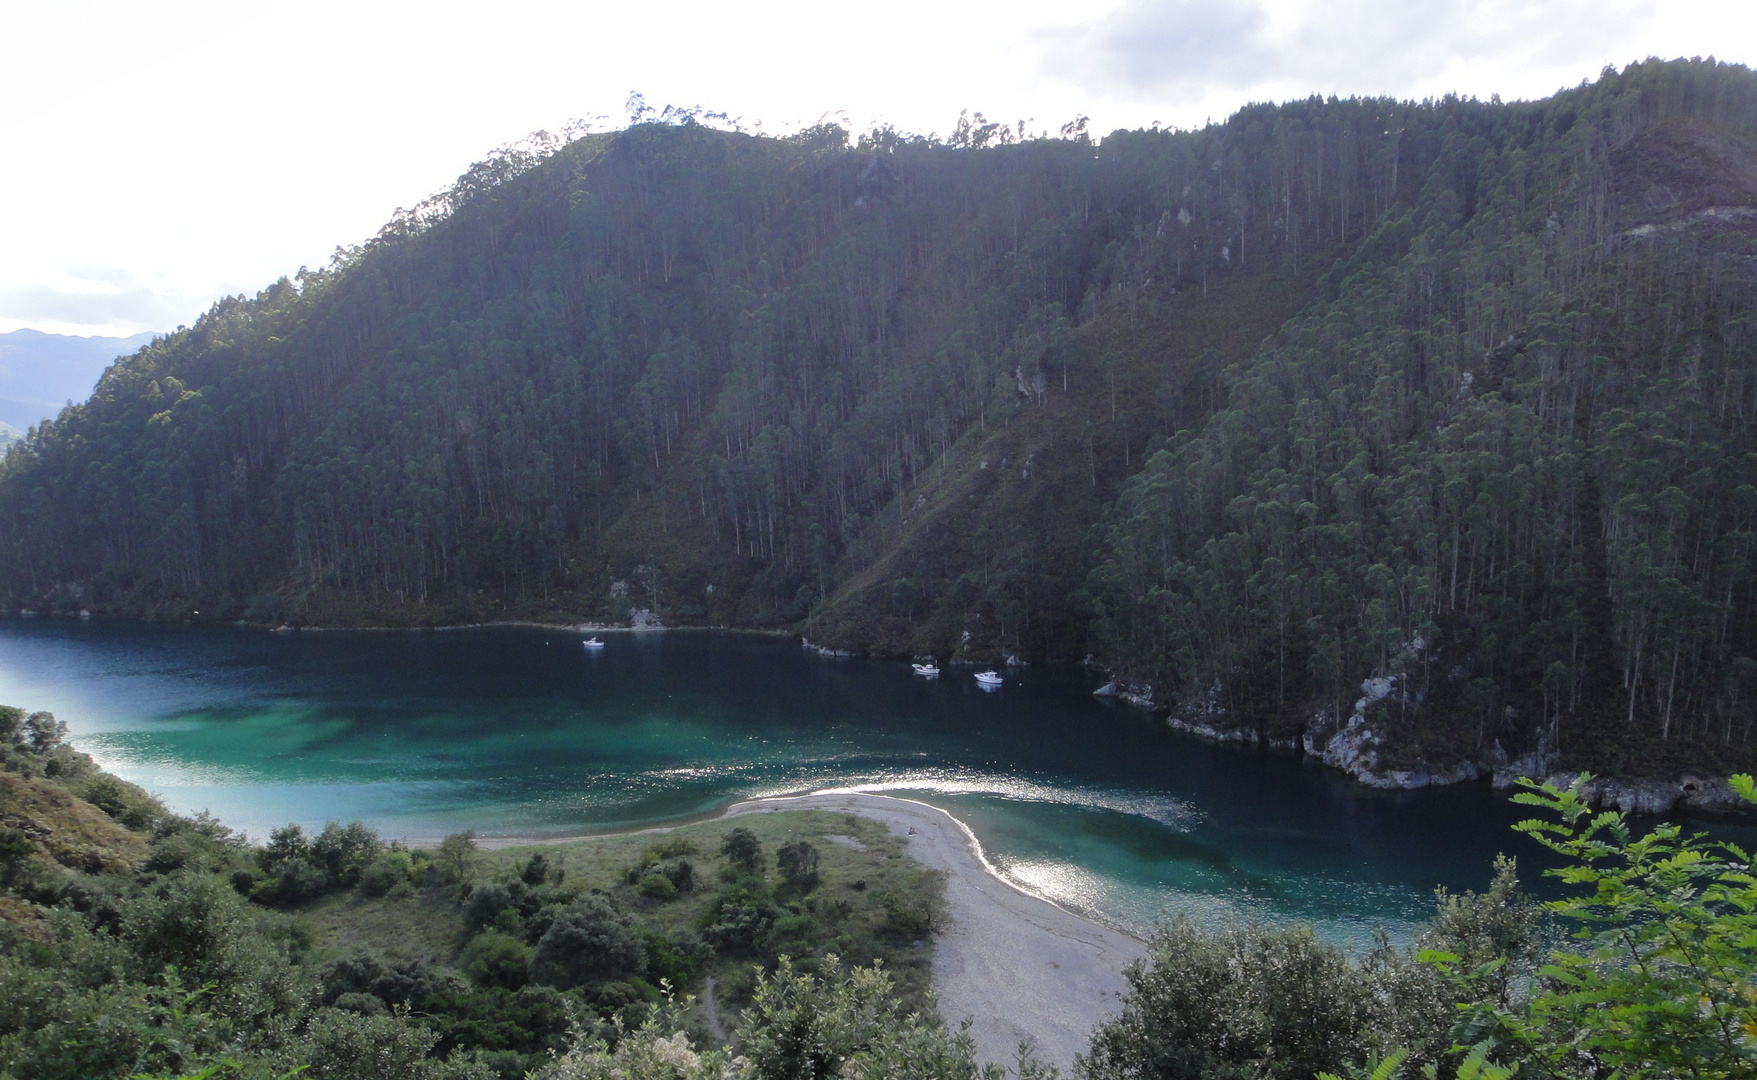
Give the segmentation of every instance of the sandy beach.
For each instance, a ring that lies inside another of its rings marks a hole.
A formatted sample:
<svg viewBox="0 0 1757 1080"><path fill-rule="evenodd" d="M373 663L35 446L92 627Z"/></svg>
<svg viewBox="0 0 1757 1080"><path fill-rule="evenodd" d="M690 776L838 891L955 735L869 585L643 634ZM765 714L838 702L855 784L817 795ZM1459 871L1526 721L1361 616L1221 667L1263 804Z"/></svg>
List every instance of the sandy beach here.
<svg viewBox="0 0 1757 1080"><path fill-rule="evenodd" d="M1084 919L1012 885L989 869L970 830L943 810L914 800L852 792L768 798L733 804L725 816L803 809L849 812L876 819L907 840L910 855L924 865L944 871L951 925L936 938L932 972L941 1013L949 1027L970 1018L980 1060L1012 1062L1021 1042L1031 1045L1039 1059L1067 1070L1076 1054L1086 1052L1092 1026L1118 1011L1125 986L1123 967L1147 953L1142 941Z"/></svg>

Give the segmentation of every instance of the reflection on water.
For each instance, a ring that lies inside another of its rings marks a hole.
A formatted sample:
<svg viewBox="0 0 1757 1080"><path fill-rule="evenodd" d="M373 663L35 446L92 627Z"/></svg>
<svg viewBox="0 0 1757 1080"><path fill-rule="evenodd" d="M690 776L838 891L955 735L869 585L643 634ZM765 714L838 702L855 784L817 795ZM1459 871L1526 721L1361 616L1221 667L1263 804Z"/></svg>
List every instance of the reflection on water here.
<svg viewBox="0 0 1757 1080"><path fill-rule="evenodd" d="M987 693L961 668L938 680L916 678L905 663L817 659L782 639L710 633L605 634L603 650L582 650L578 635L531 629L273 634L247 629L0 620L0 701L57 711L82 748L183 811L206 809L259 837L281 822L365 818L388 834L426 840L457 829L524 836L613 829L708 814L738 798L831 786L907 793L948 809L972 828L993 864L1024 887L1140 931L1172 911L1203 918L1303 918L1338 940L1362 942L1375 923L1397 928L1429 911L1433 886L1482 887L1497 850L1536 859L1529 843L1509 832L1512 808L1480 788L1401 794L1366 792L1313 765L1178 737L1133 708L1089 696L1094 680L1075 669L1009 672L1004 693Z"/></svg>
<svg viewBox="0 0 1757 1080"><path fill-rule="evenodd" d="M1028 890L1051 899L1065 906L1079 911L1104 912L1108 906L1106 901L1114 890L1106 879L1072 864L1039 860L1003 858L996 868Z"/></svg>

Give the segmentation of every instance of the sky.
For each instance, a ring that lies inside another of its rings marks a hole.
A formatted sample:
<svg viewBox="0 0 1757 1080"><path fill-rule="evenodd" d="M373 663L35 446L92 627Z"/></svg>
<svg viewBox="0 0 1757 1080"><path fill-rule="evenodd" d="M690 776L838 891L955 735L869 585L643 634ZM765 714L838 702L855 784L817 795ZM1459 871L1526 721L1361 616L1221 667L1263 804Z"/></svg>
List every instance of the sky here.
<svg viewBox="0 0 1757 1080"><path fill-rule="evenodd" d="M57 333L120 335L190 323L220 295L253 292L374 234L393 212L437 192L495 147L582 120L600 130L625 125L631 92L655 106L700 107L737 117L746 129L783 133L828 117L860 131L883 122L911 132L949 133L962 109L1052 133L1082 114L1094 132L1151 125L1195 127L1250 103L1319 94L1538 98L1647 56L1708 56L1757 66L1757 2L1726 0L1099 0L1093 2L893 0L881 6L776 0L742 3L334 0L0 0L0 333L26 327Z"/></svg>

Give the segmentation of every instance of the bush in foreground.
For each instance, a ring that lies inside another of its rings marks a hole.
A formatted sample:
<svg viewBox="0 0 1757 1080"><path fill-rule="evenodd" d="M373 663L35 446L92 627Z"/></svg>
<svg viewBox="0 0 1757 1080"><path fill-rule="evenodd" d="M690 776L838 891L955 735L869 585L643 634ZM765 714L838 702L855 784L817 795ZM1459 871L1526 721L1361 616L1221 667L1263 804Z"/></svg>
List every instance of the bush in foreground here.
<svg viewBox="0 0 1757 1080"><path fill-rule="evenodd" d="M1638 837L1623 812L1593 812L1583 800L1584 775L1567 790L1529 782L1516 800L1548 815L1515 826L1565 859L1552 873L1575 893L1539 906L1520 894L1510 860L1497 862L1495 883L1485 894L1440 895L1436 915L1414 956L1382 946L1357 964L1312 939L1309 930L1238 927L1213 933L1176 921L1155 938L1149 962L1131 967L1124 1011L1094 1032L1092 1053L1076 1065L1081 1080L1307 1080L1311 1077L1394 1080L1413 1075L1460 1080L1685 1077L1716 1080L1757 1077L1757 883L1751 852L1733 843L1714 843L1669 821ZM1545 950L1540 915L1546 912L1574 930L1566 941ZM1757 803L1757 786L1749 776L1734 776L1732 785L1748 802Z"/></svg>
<svg viewBox="0 0 1757 1080"><path fill-rule="evenodd" d="M1130 992L1121 1015L1097 1029L1082 1075L1093 1077L1154 1077L1169 1080L1221 1080L1252 1077L1310 1077L1321 1069L1338 1067L1355 1055L1372 1010L1372 990L1365 975L1336 948L1318 942L1307 927L1268 929L1244 925L1213 934L1179 918L1153 938L1149 963L1130 969Z"/></svg>
<svg viewBox="0 0 1757 1080"><path fill-rule="evenodd" d="M538 941L530 961L533 981L564 988L597 981L617 980L645 973L647 962L645 946L637 934L629 927L627 919L601 896L589 895L579 898L562 911Z"/></svg>
<svg viewBox="0 0 1757 1080"><path fill-rule="evenodd" d="M1024 1080L1044 1080L1056 1074L1025 1055L1015 1074L1000 1065L979 1065L967 1030L948 1031L929 1015L904 1012L888 974L880 967L844 969L834 957L826 958L818 975L796 971L790 960L783 958L772 975L760 976L735 1040L736 1053L694 1047L675 1009L663 1010L638 1029L611 1042L601 1038L582 1043L535 1076L540 1080L864 1080L999 1080L1013 1074Z"/></svg>

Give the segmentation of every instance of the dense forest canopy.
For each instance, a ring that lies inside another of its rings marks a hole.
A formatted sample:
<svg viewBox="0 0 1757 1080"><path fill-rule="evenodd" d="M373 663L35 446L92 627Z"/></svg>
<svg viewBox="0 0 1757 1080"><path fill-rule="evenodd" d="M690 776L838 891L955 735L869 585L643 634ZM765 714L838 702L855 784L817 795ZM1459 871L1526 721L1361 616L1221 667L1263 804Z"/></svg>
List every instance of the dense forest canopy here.
<svg viewBox="0 0 1757 1080"><path fill-rule="evenodd" d="M262 621L434 623L512 616L623 618L644 607L669 623L798 628L814 640L874 652L1096 659L1186 718L1266 739L1369 747L1380 763L1439 765L1521 753L1618 769L1749 760L1757 668L1751 565L1757 484L1751 315L1757 286L1757 77L1715 61L1647 62L1536 103L1319 99L1251 107L1204 129L1025 139L998 124L963 123L949 141L820 126L783 139L717 131L689 117L499 152L368 242L249 298L235 298L112 367L91 399L35 430L0 465L0 606Z"/></svg>

